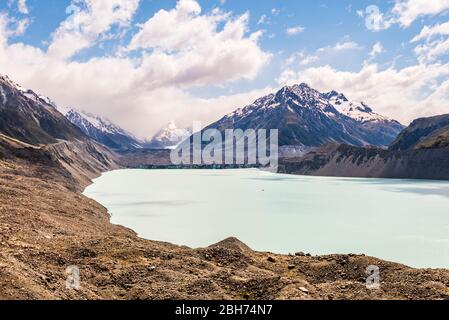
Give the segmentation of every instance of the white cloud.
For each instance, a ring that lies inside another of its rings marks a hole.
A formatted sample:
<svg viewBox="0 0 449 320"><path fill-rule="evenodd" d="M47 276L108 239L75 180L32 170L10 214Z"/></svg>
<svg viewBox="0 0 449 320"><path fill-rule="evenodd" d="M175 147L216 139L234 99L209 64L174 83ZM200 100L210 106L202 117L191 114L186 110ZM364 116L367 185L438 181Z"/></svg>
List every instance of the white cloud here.
<svg viewBox="0 0 449 320"><path fill-rule="evenodd" d="M24 14L28 14L29 12L29 10L26 3L26 0L18 0L18 9L20 13Z"/></svg>
<svg viewBox="0 0 449 320"><path fill-rule="evenodd" d="M380 54L384 52L385 50L383 46L380 42L378 42L374 44L372 49L369 55L370 55L371 58L373 58Z"/></svg>
<svg viewBox="0 0 449 320"><path fill-rule="evenodd" d="M286 32L287 34L293 36L291 35L296 35L301 33L304 32L305 28L301 26L295 26L297 27L292 27L287 29Z"/></svg>
<svg viewBox="0 0 449 320"><path fill-rule="evenodd" d="M169 11L163 10L158 12L142 26L140 31L132 38L129 50L146 49L154 49L153 53L144 55L141 67L147 71L146 77L151 76L148 82L154 87L166 85L205 85L218 84L243 78L252 79L271 57L258 46L258 41L263 32L259 31L246 36L248 26L249 14L244 14L234 19L227 13L215 10L210 14L201 15L201 9L197 2L192 0L181 0L175 9ZM225 24L219 31L219 23ZM167 29L168 25L177 27Z"/></svg>
<svg viewBox="0 0 449 320"><path fill-rule="evenodd" d="M149 136L171 119L185 126L193 120L212 121L255 98L263 92L257 91L213 99L201 99L189 94L187 90L195 86L223 85L231 81L254 77L272 56L260 48L257 41L262 32L248 33L248 14L236 17L222 12L202 13L201 8L196 1L181 0L175 9L157 13L144 24L133 40L134 52L123 50L117 55L94 57L85 61L77 61L72 58L74 54L98 44L109 36L128 28L137 9L138 0L85 0L85 6L70 19L63 22L54 33L48 51L10 39L16 29L11 29L11 22L0 14L0 59L1 73L6 74L19 83L50 97L62 106L81 108L91 112L108 116L139 136ZM161 17L171 21L170 28L164 25L164 30L158 28ZM171 31L160 38L159 33L167 30ZM190 35L182 29L189 28Z"/></svg>
<svg viewBox="0 0 449 320"><path fill-rule="evenodd" d="M84 7L81 7L78 0L72 0L72 3L68 10L71 15L68 19L64 21L52 35L52 41L48 49L49 55L56 59L67 59L84 49L91 47L95 42L99 36L107 32L114 26L124 27L128 26L138 7L140 0L83 0Z"/></svg>
<svg viewBox="0 0 449 320"><path fill-rule="evenodd" d="M359 72L349 72L336 70L330 66L325 66L300 70L296 70L289 68L284 71L279 79L280 84L288 84L306 82L324 92L335 90L345 93L350 98L356 101L363 101L371 106L378 112L399 120L406 124L417 117L434 115L440 113L447 113L447 106L449 102L449 98L446 91L449 87L449 80L439 84L438 79L449 76L449 64L435 64L425 65L421 64L400 69L390 68L382 70L375 64L365 64Z"/></svg>
<svg viewBox="0 0 449 320"><path fill-rule="evenodd" d="M396 20L404 27L408 27L418 18L422 16L431 15L436 15L441 13L449 9L449 0L396 0L395 6L393 7L392 12L396 17Z"/></svg>
<svg viewBox="0 0 449 320"><path fill-rule="evenodd" d="M440 24L435 25L431 27L427 26L424 26L420 33L420 34L413 38L411 42L416 42L425 39L429 39L435 36L440 35L449 35L449 20L448 22Z"/></svg>
<svg viewBox="0 0 449 320"><path fill-rule="evenodd" d="M359 44L350 40L342 41L335 44L317 49L313 54L307 54L303 51L298 52L293 54L288 57L284 63L284 66L288 66L292 65L296 63L300 66L306 66L310 65L319 61L323 58L335 57L337 55L349 50L357 50L362 48Z"/></svg>
<svg viewBox="0 0 449 320"><path fill-rule="evenodd" d="M446 55L449 51L449 39L443 39L425 43L417 46L415 49L415 52L418 57L418 59L421 63L425 63L435 61L440 57Z"/></svg>
<svg viewBox="0 0 449 320"><path fill-rule="evenodd" d="M340 42L336 43L334 47L332 49L336 51L341 51L355 49L361 48L356 42L352 41L347 41L345 42Z"/></svg>
<svg viewBox="0 0 449 320"><path fill-rule="evenodd" d="M265 14L261 16L258 21L258 25L267 23L267 14L266 16Z"/></svg>
<svg viewBox="0 0 449 320"><path fill-rule="evenodd" d="M362 49L362 46L355 42L350 40L346 41L340 41L333 45L320 48L317 50L316 55L331 54L333 54L349 50L357 50Z"/></svg>
<svg viewBox="0 0 449 320"><path fill-rule="evenodd" d="M395 0L394 6L387 12L383 13L377 5L371 5L367 7L366 12L360 11L362 10L357 11L357 15L362 18L365 18L366 27L370 30L375 32L387 29L396 24L398 24L404 28L410 27L418 18L426 16L433 16L441 14L448 10L449 10L449 0Z"/></svg>
<svg viewBox="0 0 449 320"><path fill-rule="evenodd" d="M275 16L280 14L280 10L276 8L272 8L271 13L272 15L276 15Z"/></svg>
<svg viewBox="0 0 449 320"><path fill-rule="evenodd" d="M302 66L309 65L319 60L319 56L317 55L311 54L313 55L308 55L303 52L299 52L291 55L288 57L284 64L285 66L289 66L295 64L293 63L297 63Z"/></svg>
<svg viewBox="0 0 449 320"><path fill-rule="evenodd" d="M5 13L0 12L0 44L4 43L9 37L14 36L20 36L24 34L30 22L28 18L19 19L12 17Z"/></svg>
<svg viewBox="0 0 449 320"><path fill-rule="evenodd" d="M449 22L444 23L431 26L424 26L420 33L411 40L411 44L425 40L425 42L417 46L414 51L418 57L419 61L423 63L435 61L440 57L446 55L449 51ZM432 40L438 36L440 36L437 40Z"/></svg>

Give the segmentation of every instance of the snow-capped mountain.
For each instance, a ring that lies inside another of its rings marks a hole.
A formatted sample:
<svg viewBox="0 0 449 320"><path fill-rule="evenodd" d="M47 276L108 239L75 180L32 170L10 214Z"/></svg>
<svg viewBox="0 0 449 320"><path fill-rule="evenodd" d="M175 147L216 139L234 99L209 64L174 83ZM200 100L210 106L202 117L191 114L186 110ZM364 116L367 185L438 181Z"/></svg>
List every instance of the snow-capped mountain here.
<svg viewBox="0 0 449 320"><path fill-rule="evenodd" d="M215 128L221 131L228 129L279 129L279 142L281 147L299 146L308 147L318 147L329 142L343 143L358 146L365 146L370 145L382 147L387 147L404 128L400 123L374 113L372 109L363 104L353 104L345 96L334 91L329 93L322 93L303 83L298 85L287 86L275 93L270 94L257 100L252 104L243 108L239 109L206 128Z"/></svg>
<svg viewBox="0 0 449 320"><path fill-rule="evenodd" d="M324 94L324 95L329 101L337 110L351 118L360 122L375 121L392 121L388 118L373 112L373 110L364 103L362 102L359 104L349 101L344 94L334 91Z"/></svg>
<svg viewBox="0 0 449 320"><path fill-rule="evenodd" d="M86 135L108 147L117 151L123 151L131 149L138 149L142 148L142 142L131 134L121 128L110 121L104 118L86 112L73 109L64 109L66 110L61 110L69 121L82 130Z"/></svg>
<svg viewBox="0 0 449 320"><path fill-rule="evenodd" d="M192 133L192 131L188 129L178 128L174 122L170 122L167 126L159 131L150 141L145 144L145 147L149 148L160 149L171 149L176 147L180 143L189 137Z"/></svg>
<svg viewBox="0 0 449 320"><path fill-rule="evenodd" d="M0 76L2 82L12 88L16 90L22 94L29 99L37 103L41 104L45 104L52 107L56 108L56 104L49 98L40 94L36 93L30 89L25 88L13 81L7 76ZM3 102L6 102L6 96L3 87L0 87L0 93Z"/></svg>
<svg viewBox="0 0 449 320"><path fill-rule="evenodd" d="M380 140L391 143L405 127L397 121L374 112L372 108L367 105L363 102L357 103L348 100L344 94L333 91L324 95L329 99L329 101L339 112L361 123L364 128L369 131Z"/></svg>
<svg viewBox="0 0 449 320"><path fill-rule="evenodd" d="M25 89L11 80L6 76L0 76L0 133L27 143L37 145L55 143L59 140L82 140L87 138L80 130L69 121L56 109L55 105L51 100L36 93L34 91Z"/></svg>

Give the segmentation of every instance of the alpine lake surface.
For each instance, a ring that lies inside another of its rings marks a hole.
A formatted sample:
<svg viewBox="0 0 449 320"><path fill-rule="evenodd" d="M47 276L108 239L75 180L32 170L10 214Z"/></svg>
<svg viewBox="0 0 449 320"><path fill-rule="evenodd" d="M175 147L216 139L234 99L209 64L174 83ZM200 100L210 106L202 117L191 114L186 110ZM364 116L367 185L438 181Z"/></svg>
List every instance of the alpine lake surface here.
<svg viewBox="0 0 449 320"><path fill-rule="evenodd" d="M127 169L112 171L104 174L85 190L84 194L100 203L108 209L113 223L133 229L140 237L151 240L163 241L194 248L205 247L231 236L236 237L255 250L286 254L300 251L316 255L361 253L383 259L421 268L449 268L449 183L440 181L312 177L274 174L254 169L218 170L148 170Z"/></svg>

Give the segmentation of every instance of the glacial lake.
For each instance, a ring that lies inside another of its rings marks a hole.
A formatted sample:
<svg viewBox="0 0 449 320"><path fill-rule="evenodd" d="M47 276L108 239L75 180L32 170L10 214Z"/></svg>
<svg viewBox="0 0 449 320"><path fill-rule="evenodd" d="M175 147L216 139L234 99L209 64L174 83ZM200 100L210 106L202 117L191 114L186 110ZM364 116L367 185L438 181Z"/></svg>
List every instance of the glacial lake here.
<svg viewBox="0 0 449 320"><path fill-rule="evenodd" d="M414 267L433 268L449 268L449 182L404 180L309 177L271 174L254 169L239 170L119 170L105 173L86 189L85 195L96 200L107 208L112 216L112 223L129 227L145 239L163 241L195 248L208 246L231 236L238 238L256 250L287 254L301 251L315 255L339 253L361 253Z"/></svg>

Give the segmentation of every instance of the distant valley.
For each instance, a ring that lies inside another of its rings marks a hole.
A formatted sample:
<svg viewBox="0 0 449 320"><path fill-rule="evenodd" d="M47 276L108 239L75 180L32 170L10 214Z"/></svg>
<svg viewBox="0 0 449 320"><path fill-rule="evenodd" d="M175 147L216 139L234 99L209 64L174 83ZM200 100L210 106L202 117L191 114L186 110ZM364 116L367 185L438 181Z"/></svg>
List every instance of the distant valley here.
<svg viewBox="0 0 449 320"><path fill-rule="evenodd" d="M265 96L209 125L205 129L213 128L218 130L260 128L279 129L279 141L281 149L280 172L293 174L374 177L449 179L449 116L445 115L415 120L407 129L398 122L376 113L364 103L352 103L345 95L337 92L321 93L305 84L283 87L275 93ZM146 142L135 137L130 133L102 117L73 109L58 108L50 99L23 88L6 77L1 77L0 133L12 141L38 146L53 145L43 148L61 165L79 174L74 157L86 161L101 158L102 166L95 165L92 171L102 170L120 163L127 167L157 167L170 166L169 150L177 145L192 134L188 129L180 129L173 123L162 129L150 140ZM71 148L83 149L77 156Z"/></svg>

